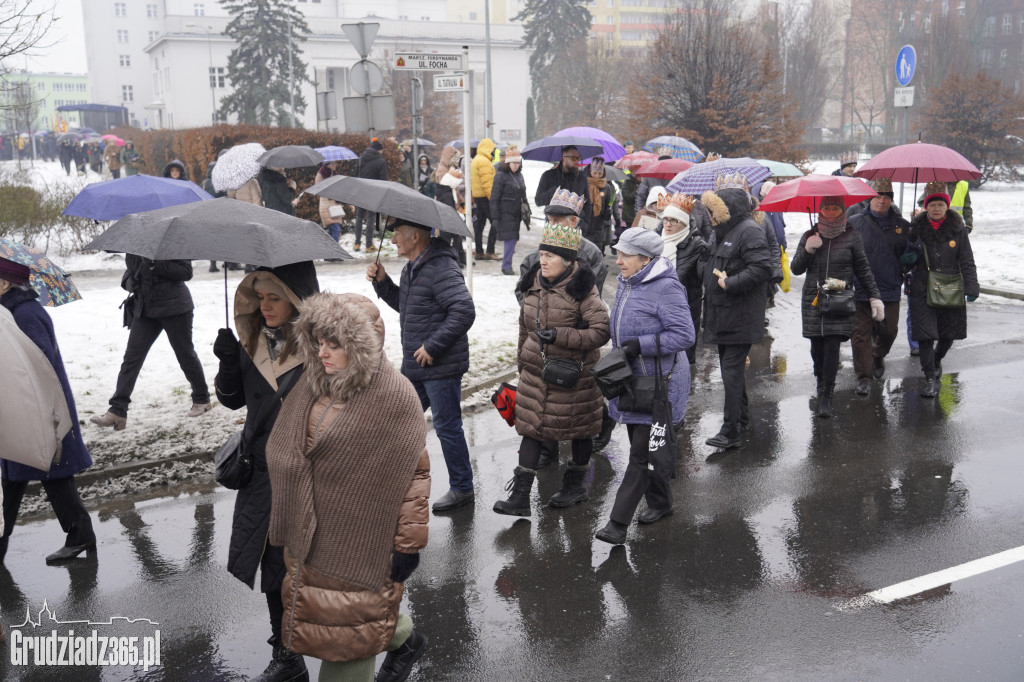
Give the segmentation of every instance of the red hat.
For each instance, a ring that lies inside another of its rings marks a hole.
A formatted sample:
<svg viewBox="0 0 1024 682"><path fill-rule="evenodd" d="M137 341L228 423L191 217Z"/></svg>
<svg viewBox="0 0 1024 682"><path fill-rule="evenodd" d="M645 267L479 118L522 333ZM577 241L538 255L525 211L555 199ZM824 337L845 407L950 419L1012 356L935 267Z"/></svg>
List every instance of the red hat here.
<svg viewBox="0 0 1024 682"><path fill-rule="evenodd" d="M15 285L28 284L30 276L30 271L27 266L0 257L0 278L10 282Z"/></svg>
<svg viewBox="0 0 1024 682"><path fill-rule="evenodd" d="M944 201L948 208L951 203L950 197L946 191L946 184L940 181L934 181L928 183L925 188L925 197L923 205L925 208L932 201L937 199Z"/></svg>

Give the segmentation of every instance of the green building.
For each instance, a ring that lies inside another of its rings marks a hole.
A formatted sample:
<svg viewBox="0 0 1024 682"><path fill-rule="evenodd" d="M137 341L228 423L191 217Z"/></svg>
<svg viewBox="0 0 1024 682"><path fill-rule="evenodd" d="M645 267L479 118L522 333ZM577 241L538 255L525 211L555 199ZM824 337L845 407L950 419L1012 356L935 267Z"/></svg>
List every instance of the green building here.
<svg viewBox="0 0 1024 682"><path fill-rule="evenodd" d="M79 112L58 112L56 107L89 103L90 97L87 75L83 74L59 73L33 73L16 70L8 75L6 86L0 90L0 130L7 132L22 132L48 130L59 132L81 126Z"/></svg>

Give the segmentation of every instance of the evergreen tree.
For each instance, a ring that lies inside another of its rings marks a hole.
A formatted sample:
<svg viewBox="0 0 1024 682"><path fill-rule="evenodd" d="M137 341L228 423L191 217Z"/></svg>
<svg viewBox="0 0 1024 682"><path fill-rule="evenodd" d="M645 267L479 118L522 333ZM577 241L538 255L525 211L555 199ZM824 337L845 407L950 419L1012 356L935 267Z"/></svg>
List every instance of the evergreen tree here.
<svg viewBox="0 0 1024 682"><path fill-rule="evenodd" d="M586 6L586 0L526 0L523 10L514 19L524 23L524 47L534 49L529 59L529 67L534 95L539 93L545 80L548 68L557 58L573 58L569 47L577 45L588 36L593 18Z"/></svg>
<svg viewBox="0 0 1024 682"><path fill-rule="evenodd" d="M239 123L287 126L295 124L291 118L291 94L290 87L294 87L295 114L305 111L306 103L299 89L302 83L309 80L306 74L307 67L301 56L300 44L310 31L303 14L288 0L220 0L220 4L233 17L224 32L236 41L237 46L230 54L228 64L228 76L234 89L232 94L221 99L220 113L223 117L233 113L238 114ZM289 30L291 34L292 65L291 70L293 77L289 78Z"/></svg>

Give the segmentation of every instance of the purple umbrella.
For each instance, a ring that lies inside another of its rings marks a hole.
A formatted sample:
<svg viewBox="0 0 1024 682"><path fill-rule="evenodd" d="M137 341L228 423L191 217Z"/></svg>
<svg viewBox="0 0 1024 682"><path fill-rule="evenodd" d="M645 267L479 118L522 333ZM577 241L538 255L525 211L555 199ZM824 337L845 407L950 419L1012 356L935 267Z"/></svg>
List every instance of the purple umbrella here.
<svg viewBox="0 0 1024 682"><path fill-rule="evenodd" d="M573 136L590 138L598 142L603 147L603 153L601 154L606 162L610 164L625 156L625 150L617 141L613 136L603 130L591 127L580 126L563 129L554 134L558 136ZM589 163L591 159L587 158L582 161L583 165Z"/></svg>
<svg viewBox="0 0 1024 682"><path fill-rule="evenodd" d="M528 144L522 149L521 154L524 159L543 161L548 161L554 163L561 161L562 157L561 148L567 146L575 146L582 158L586 158L601 154L603 150L599 142L592 138L580 136L566 136L558 135L546 137Z"/></svg>
<svg viewBox="0 0 1024 682"><path fill-rule="evenodd" d="M680 192L685 194L698 196L704 192L713 189L716 177L721 173L731 174L740 173L745 176L749 185L753 185L770 177L772 173L771 169L759 163L753 158L745 157L741 158L724 158L711 162L697 164L675 176L666 188L671 192Z"/></svg>

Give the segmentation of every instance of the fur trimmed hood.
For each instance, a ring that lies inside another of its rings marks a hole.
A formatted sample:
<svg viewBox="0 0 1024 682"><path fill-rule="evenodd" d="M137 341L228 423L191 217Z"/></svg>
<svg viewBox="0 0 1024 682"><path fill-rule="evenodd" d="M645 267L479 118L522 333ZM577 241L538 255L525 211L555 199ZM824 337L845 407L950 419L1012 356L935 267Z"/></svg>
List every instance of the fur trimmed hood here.
<svg viewBox="0 0 1024 682"><path fill-rule="evenodd" d="M947 209L942 225L936 230L932 228L926 212L922 212L911 221L912 228L920 238L926 241L947 241L954 238L959 229L965 227L965 223L961 215L952 209Z"/></svg>
<svg viewBox="0 0 1024 682"><path fill-rule="evenodd" d="M574 262L575 268L565 285L567 294L575 301L582 302L589 294L591 290L596 284L596 277L588 263L579 258ZM533 288L540 286L537 278L540 271L540 265L539 261L524 274L516 288L524 293Z"/></svg>
<svg viewBox="0 0 1024 682"><path fill-rule="evenodd" d="M708 191L702 195L701 200L709 212L712 225L716 226L728 224L734 225L751 214L752 208L749 195L743 189L721 189L716 192Z"/></svg>
<svg viewBox="0 0 1024 682"><path fill-rule="evenodd" d="M304 360L306 378L313 394L318 398L326 395L345 403L369 384L382 362L388 361L383 351L384 337L384 324L377 306L367 297L355 293L333 294L326 292L309 296L299 307L299 316L295 322L300 354ZM327 374L319 357L319 343L321 339L341 347L348 357L348 367L334 375Z"/></svg>

